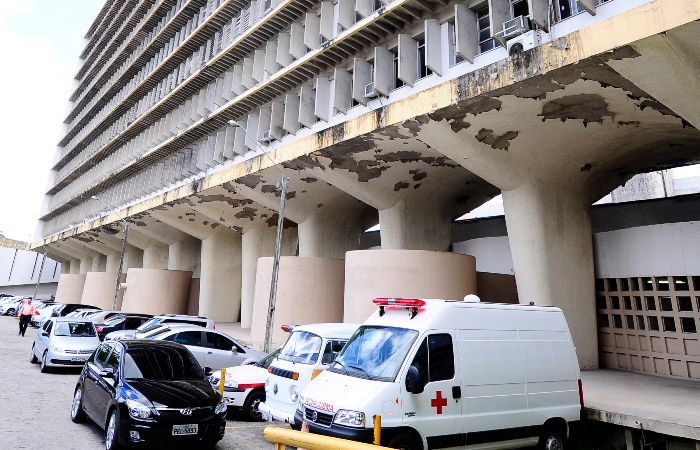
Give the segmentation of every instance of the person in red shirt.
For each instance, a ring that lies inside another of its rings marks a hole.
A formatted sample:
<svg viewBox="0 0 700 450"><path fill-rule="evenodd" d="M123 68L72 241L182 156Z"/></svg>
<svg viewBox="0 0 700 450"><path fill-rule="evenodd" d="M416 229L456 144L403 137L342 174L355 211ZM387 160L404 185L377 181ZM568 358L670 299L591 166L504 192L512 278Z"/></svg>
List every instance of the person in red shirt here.
<svg viewBox="0 0 700 450"><path fill-rule="evenodd" d="M27 327L36 310L32 303L32 299L30 296L27 301L22 305L18 314L19 322L19 332L18 334L24 337Z"/></svg>

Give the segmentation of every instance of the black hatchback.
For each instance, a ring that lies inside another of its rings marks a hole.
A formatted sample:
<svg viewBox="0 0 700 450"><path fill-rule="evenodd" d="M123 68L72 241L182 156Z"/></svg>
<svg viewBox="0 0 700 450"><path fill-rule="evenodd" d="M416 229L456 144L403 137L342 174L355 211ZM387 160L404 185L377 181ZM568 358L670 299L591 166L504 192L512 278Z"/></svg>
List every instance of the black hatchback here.
<svg viewBox="0 0 700 450"><path fill-rule="evenodd" d="M212 447L224 437L227 407L220 393L214 389L205 377L211 375L211 369L207 368L203 371L194 356L182 345L166 341L140 340L108 341L100 344L86 363L76 386L71 412L73 422L80 422L89 417L106 431L106 449L113 450L123 445L131 447L186 447L199 448Z"/></svg>

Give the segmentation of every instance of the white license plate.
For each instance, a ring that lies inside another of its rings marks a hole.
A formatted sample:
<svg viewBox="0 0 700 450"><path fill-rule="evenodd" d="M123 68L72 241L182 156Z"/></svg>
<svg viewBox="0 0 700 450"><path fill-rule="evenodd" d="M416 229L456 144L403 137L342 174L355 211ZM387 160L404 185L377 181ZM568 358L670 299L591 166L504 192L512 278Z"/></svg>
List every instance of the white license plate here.
<svg viewBox="0 0 700 450"><path fill-rule="evenodd" d="M190 424L186 425L173 425L172 435L194 435L198 433L198 424Z"/></svg>
<svg viewBox="0 0 700 450"><path fill-rule="evenodd" d="M83 362L86 361L87 358L85 357L71 357L71 361L79 362Z"/></svg>

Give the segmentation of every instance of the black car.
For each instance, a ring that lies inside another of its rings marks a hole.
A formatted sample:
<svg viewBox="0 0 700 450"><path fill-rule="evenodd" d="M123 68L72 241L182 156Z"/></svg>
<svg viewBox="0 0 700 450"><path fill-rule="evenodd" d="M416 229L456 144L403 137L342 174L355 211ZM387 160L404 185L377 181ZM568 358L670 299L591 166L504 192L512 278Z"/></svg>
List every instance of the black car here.
<svg viewBox="0 0 700 450"><path fill-rule="evenodd" d="M100 344L85 364L76 387L70 416L74 422L82 422L87 416L106 430L106 450L113 450L122 445L133 447L190 447L194 448L213 447L225 434L227 405L220 394L207 379L213 372L208 368L202 369L192 354L182 345L166 341L141 340L106 341Z"/></svg>
<svg viewBox="0 0 700 450"><path fill-rule="evenodd" d="M106 335L114 331L121 330L135 330L154 316L146 314L136 314L124 313L111 317L100 324L95 324L100 341L103 341Z"/></svg>
<svg viewBox="0 0 700 450"><path fill-rule="evenodd" d="M101 310L101 308L95 306L83 304L64 304L64 305L55 309L52 314L52 317L64 317L70 313L79 309L88 309Z"/></svg>

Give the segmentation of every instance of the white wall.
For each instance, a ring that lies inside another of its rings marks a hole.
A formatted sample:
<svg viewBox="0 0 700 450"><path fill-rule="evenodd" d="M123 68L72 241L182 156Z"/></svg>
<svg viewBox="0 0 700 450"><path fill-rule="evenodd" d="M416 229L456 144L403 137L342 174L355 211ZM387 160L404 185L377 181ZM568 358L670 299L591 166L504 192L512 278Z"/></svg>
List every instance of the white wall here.
<svg viewBox="0 0 700 450"><path fill-rule="evenodd" d="M6 292L1 288L5 286L26 285L36 284L39 273L43 256L38 253L30 251L20 250L4 247L0 247L0 292ZM61 269L61 264L49 258L46 258L42 275L41 283L57 283Z"/></svg>
<svg viewBox="0 0 700 450"><path fill-rule="evenodd" d="M476 258L476 268L477 272L483 272L514 275L514 273L510 247L508 237L505 236L501 237L490 237L473 239L453 244L453 252L473 256Z"/></svg>

